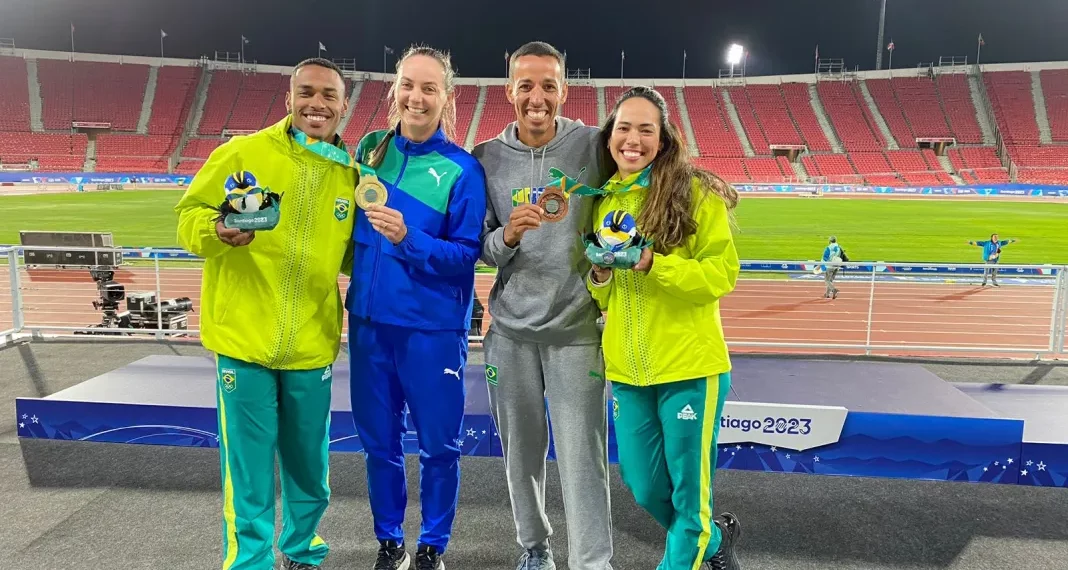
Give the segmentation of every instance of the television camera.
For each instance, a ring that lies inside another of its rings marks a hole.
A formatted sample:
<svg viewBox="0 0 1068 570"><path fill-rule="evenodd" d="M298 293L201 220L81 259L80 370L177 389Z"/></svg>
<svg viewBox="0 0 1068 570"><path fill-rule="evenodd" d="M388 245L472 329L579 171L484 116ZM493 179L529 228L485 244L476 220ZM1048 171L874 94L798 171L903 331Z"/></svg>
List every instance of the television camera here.
<svg viewBox="0 0 1068 570"><path fill-rule="evenodd" d="M91 267L90 274L97 286L100 298L92 302L95 309L104 311L101 323L92 325L91 328L114 329L145 329L186 330L188 321L187 313L193 310L192 301L187 296L158 302L155 294L150 292L142 292L126 294L125 287L114 280L114 270ZM77 334L100 334L130 335L134 333L91 331ZM125 299L125 310L120 310L120 305Z"/></svg>

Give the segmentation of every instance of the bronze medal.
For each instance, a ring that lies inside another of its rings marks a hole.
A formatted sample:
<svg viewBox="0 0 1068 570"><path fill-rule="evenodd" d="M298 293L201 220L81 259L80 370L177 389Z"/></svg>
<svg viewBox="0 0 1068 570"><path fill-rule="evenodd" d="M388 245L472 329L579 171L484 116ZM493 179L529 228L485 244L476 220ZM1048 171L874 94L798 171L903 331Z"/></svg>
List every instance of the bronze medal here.
<svg viewBox="0 0 1068 570"><path fill-rule="evenodd" d="M542 217L544 221L555 222L565 217L568 211L568 200L560 190L554 187L544 189L536 204L542 209L543 213Z"/></svg>
<svg viewBox="0 0 1068 570"><path fill-rule="evenodd" d="M376 176L370 175L361 176L360 181L356 187L355 192L355 199L358 206L362 209L366 209L373 205L377 205L382 206L386 204L388 194L384 185L380 182Z"/></svg>

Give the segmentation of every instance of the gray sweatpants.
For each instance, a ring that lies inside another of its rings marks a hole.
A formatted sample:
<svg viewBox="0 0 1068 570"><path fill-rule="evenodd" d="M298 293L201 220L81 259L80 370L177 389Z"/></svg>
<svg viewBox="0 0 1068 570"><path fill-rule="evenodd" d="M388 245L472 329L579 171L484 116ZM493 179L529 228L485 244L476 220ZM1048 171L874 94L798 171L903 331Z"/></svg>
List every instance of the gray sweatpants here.
<svg viewBox="0 0 1068 570"><path fill-rule="evenodd" d="M599 345L558 346L521 342L505 337L491 329L484 340L485 360L488 367L496 367L496 382L488 385L491 410L502 443L509 490L518 543L525 549L545 547L553 532L545 511L546 466L550 432L545 403L547 399L567 525L569 551L566 565L572 570L610 570L613 551L607 448L607 385L603 378L603 360Z"/></svg>
<svg viewBox="0 0 1068 570"><path fill-rule="evenodd" d="M839 290L833 284L840 267L836 266L828 267L825 276L825 282L826 286L825 297L830 297Z"/></svg>

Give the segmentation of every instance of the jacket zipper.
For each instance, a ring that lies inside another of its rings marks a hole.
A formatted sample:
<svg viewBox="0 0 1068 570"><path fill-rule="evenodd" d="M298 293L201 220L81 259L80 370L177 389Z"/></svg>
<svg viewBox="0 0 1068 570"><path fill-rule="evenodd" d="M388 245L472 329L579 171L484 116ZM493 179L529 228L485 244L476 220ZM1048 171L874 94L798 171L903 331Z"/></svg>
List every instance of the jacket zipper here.
<svg viewBox="0 0 1068 570"><path fill-rule="evenodd" d="M373 267L370 288L368 296L367 312L368 320L372 317L371 310L374 305L373 301L381 255L382 244L386 237L379 234L376 239L375 260ZM395 191L407 167L409 157L406 147L402 152L404 158L400 169L396 178L392 184Z"/></svg>

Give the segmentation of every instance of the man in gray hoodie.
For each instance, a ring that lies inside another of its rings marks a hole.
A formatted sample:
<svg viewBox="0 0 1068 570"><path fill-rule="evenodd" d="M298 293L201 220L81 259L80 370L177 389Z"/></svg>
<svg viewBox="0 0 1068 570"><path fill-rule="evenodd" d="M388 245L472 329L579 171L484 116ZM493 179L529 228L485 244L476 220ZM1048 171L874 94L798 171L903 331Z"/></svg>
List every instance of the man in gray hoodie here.
<svg viewBox="0 0 1068 570"><path fill-rule="evenodd" d="M554 167L590 186L599 187L611 174L598 140L598 129L557 115L566 98L563 57L555 48L542 42L530 42L512 54L507 95L518 116L498 137L479 144L472 152L485 168L487 180L487 213L482 233L482 260L499 270L488 301L491 323L484 342L487 380L492 413L502 442L517 538L524 551L519 560L519 570L553 570L555 566L549 543L552 529L545 513L545 476L550 433L545 404L547 399L567 521L569 550L568 567L574 570L609 570L613 551L607 451L607 392L597 319L601 316L584 283L590 267L579 236L592 230L593 198L570 196L567 214L557 221L545 221L537 203Z"/></svg>

